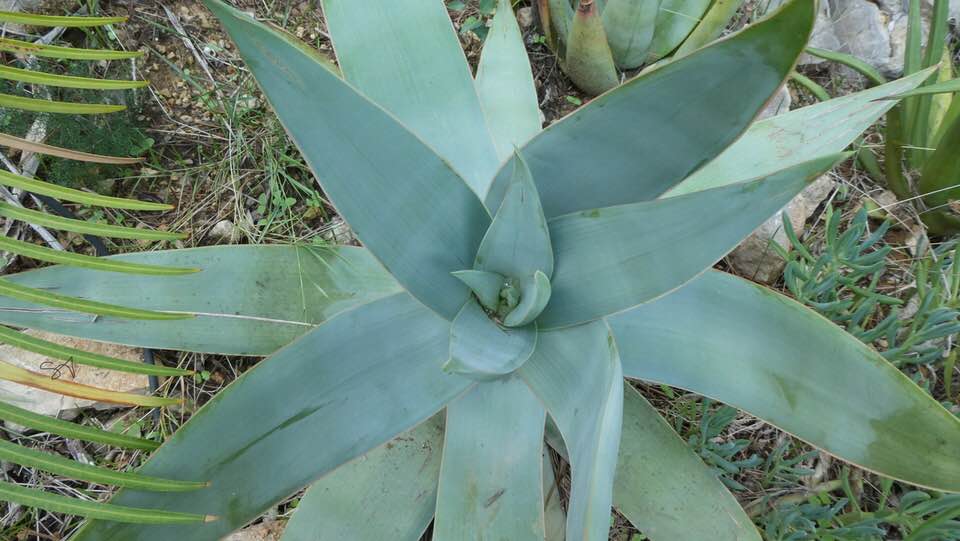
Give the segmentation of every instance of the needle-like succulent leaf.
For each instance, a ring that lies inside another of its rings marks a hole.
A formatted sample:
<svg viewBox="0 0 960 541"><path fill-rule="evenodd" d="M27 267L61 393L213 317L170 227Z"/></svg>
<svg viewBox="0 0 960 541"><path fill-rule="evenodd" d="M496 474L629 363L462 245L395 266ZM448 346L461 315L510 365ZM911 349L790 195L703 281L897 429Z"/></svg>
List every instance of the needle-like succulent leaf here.
<svg viewBox="0 0 960 541"><path fill-rule="evenodd" d="M356 460L337 469L310 486L284 530L281 541L315 541L319 539L366 541L381 541L389 539L419 539L433 518L444 442L444 414L441 413Z"/></svg>
<svg viewBox="0 0 960 541"><path fill-rule="evenodd" d="M112 272L159 276L172 276L190 274L197 272L201 269L132 263L110 258L98 257L51 249L35 244L6 237L0 237L0 250L42 261L54 263L61 263L70 266Z"/></svg>
<svg viewBox="0 0 960 541"><path fill-rule="evenodd" d="M0 202L0 216L6 217L67 231L113 238L153 240L178 240L186 237L183 234L152 230L116 226L56 216L33 210L14 206L8 203Z"/></svg>
<svg viewBox="0 0 960 541"><path fill-rule="evenodd" d="M84 27L95 27L126 22L127 18L123 17L74 16L59 16L27 13L16 11L0 11L0 23L11 23L34 26L49 27L65 27L69 28Z"/></svg>
<svg viewBox="0 0 960 541"><path fill-rule="evenodd" d="M85 464L53 454L31 449L0 439L0 459L23 466L34 468L66 477L95 483L148 491L169 492L180 492L200 489L206 486L205 482L183 481L151 477L129 472L117 472L110 469Z"/></svg>
<svg viewBox="0 0 960 541"><path fill-rule="evenodd" d="M123 80L111 80L43 73L38 71L8 66L0 66L0 79L65 88L109 90L119 90L141 88L149 85L149 81Z"/></svg>
<svg viewBox="0 0 960 541"><path fill-rule="evenodd" d="M120 433L95 428L53 418L26 410L0 401L0 419L33 430L60 435L67 438L104 444L123 448L136 449L150 451L158 447L159 443L149 440L130 436Z"/></svg>
<svg viewBox="0 0 960 541"><path fill-rule="evenodd" d="M498 158L502 161L507 159L512 153L540 131L541 123L537 93L529 61L521 32L509 0L500 0L489 32L485 40L477 72L476 87L487 122L495 143ZM484 180L484 192L493 173Z"/></svg>
<svg viewBox="0 0 960 541"><path fill-rule="evenodd" d="M62 187L48 182L40 181L35 179L0 171L0 184L10 187L22 189L37 194L50 196L61 200L110 208L152 211L159 211L172 209L172 205L105 196L93 193Z"/></svg>
<svg viewBox="0 0 960 541"><path fill-rule="evenodd" d="M27 140L22 138L0 133L0 145L7 146L19 150L41 154L50 155L77 161L119 165L128 165L142 162L143 158L132 158L109 156L87 153Z"/></svg>
<svg viewBox="0 0 960 541"><path fill-rule="evenodd" d="M53 378L49 375L33 372L0 360L0 379L59 394L108 403L125 405L151 407L161 407L173 405L180 403L179 399L156 397L113 391Z"/></svg>
<svg viewBox="0 0 960 541"><path fill-rule="evenodd" d="M550 227L558 264L552 280L552 298L538 320L538 325L544 329L574 325L602 317L651 300L674 290L713 265L752 231L777 212L807 185L834 165L843 155L831 155L752 181L665 199L580 212L550 220Z"/></svg>
<svg viewBox="0 0 960 541"><path fill-rule="evenodd" d="M491 319L478 303L471 299L464 306L451 325L450 338L450 358L444 366L445 370L479 380L489 380L511 373L529 359L537 343L537 330L535 326L528 326L520 328L504 328Z"/></svg>
<svg viewBox="0 0 960 541"><path fill-rule="evenodd" d="M65 102L0 94L0 107L24 110L34 112L87 115L94 114L102 114L122 111L127 108L123 105L118 105L91 103L79 103Z"/></svg>
<svg viewBox="0 0 960 541"><path fill-rule="evenodd" d="M465 270L451 273L466 284L473 292L483 307L487 310L492 312L496 311L500 302L500 291L504 286L506 281L505 277L499 274L491 272L474 270Z"/></svg>
<svg viewBox="0 0 960 541"><path fill-rule="evenodd" d="M499 162L477 91L454 28L442 1L394 0L387 2L357 2L350 0L322 0L327 25L344 79L371 100L387 110L449 163L478 194L485 192ZM390 180L400 185L406 185L414 179L401 175L402 181Z"/></svg>
<svg viewBox="0 0 960 541"><path fill-rule="evenodd" d="M30 303L100 316L109 316L121 318L147 320L172 320L193 318L190 314L175 313L146 310L119 305L87 300L51 292L47 290L27 287L7 279L3 277L0 281L0 296L4 296Z"/></svg>
<svg viewBox="0 0 960 541"><path fill-rule="evenodd" d="M14 326L40 329L56 333L142 347L240 355L269 355L336 314L402 291L398 284L365 249L353 247L330 247L246 245L209 247L172 251L146 252L103 258L109 261L177 267L202 268L203 272L188 275L157 277L110 273L66 267L51 267L8 276L4 279L26 286L52 290L62 294L137 308L191 314L194 319L167 321L162 323L87 316L51 310L39 305L3 297L0 321Z"/></svg>
<svg viewBox="0 0 960 541"><path fill-rule="evenodd" d="M452 320L469 294L467 288L449 273L469 267L491 218L475 194L451 166L403 125L340 78L306 46L287 34L258 22L246 14L215 0L206 0L206 5L220 18L283 123L342 216L350 223L356 234L408 291L442 316ZM337 5L344 10L358 9L373 18L366 5L344 2ZM436 2L417 2L407 4L442 9ZM387 4L378 2L379 9L394 12ZM328 2L327 11L331 17L337 13ZM349 60L341 68L350 73ZM438 105L431 102L423 104L432 108ZM456 138L458 149L463 139ZM477 98L471 83L470 92Z"/></svg>
<svg viewBox="0 0 960 541"><path fill-rule="evenodd" d="M0 325L0 343L10 345L23 350L32 352L52 358L84 365L130 373L135 373L162 376L177 376L190 375L190 371L182 369L135 362L111 357L65 346L29 335Z"/></svg>
<svg viewBox="0 0 960 541"><path fill-rule="evenodd" d="M873 350L826 319L791 299L745 280L713 270L673 294L620 315L609 318L628 377L680 387L742 409L839 458L880 474L937 490L960 491L960 464L955 457L960 446L960 421Z"/></svg>
<svg viewBox="0 0 960 541"><path fill-rule="evenodd" d="M40 44L0 37L0 52L6 52L50 58L69 60L84 60L91 61L128 59L142 57L143 53L139 51L120 51L96 49L87 49Z"/></svg>
<svg viewBox="0 0 960 541"><path fill-rule="evenodd" d="M200 511L219 516L219 520L180 531L180 541L216 540L239 528L296 491L434 415L441 407L470 387L473 381L440 370L448 355L449 324L405 292L340 314L248 371L232 383L229 392L222 393L195 415L151 457L138 473L150 476L208 480L210 488L175 495L122 490L110 503L140 507ZM77 540L130 539L169 539L169 530L95 522L87 524L77 536ZM282 388L284 400L263 400ZM284 468L263 468L264 464L282 464Z"/></svg>
<svg viewBox="0 0 960 541"><path fill-rule="evenodd" d="M564 119L547 128L520 150L535 179L546 217L550 218L576 211L630 203L657 198L714 157L737 139L771 95L780 87L806 43L815 17L815 1L797 0L786 4L771 16L730 37L642 75L597 98ZM508 163L501 169L486 198L487 208L497 208L510 182L514 165ZM781 160L783 154L769 154Z"/></svg>
<svg viewBox="0 0 960 541"><path fill-rule="evenodd" d="M579 4L574 15L566 48L565 71L578 87L592 95L599 95L616 86L619 82L619 76L605 31L603 21L596 0L578 0Z"/></svg>
<svg viewBox="0 0 960 541"><path fill-rule="evenodd" d="M623 376L617 351L607 325L601 321L564 330L543 333L536 352L518 372L541 400L559 428L570 454L572 482L566 530L568 540L605 541L608 537L613 482L622 423Z"/></svg>
<svg viewBox="0 0 960 541"><path fill-rule="evenodd" d="M480 532L490 539L529 540L543 540L545 536L541 468L545 414L544 407L523 381L515 376L477 386L448 406L433 539L442 540L470 539Z"/></svg>

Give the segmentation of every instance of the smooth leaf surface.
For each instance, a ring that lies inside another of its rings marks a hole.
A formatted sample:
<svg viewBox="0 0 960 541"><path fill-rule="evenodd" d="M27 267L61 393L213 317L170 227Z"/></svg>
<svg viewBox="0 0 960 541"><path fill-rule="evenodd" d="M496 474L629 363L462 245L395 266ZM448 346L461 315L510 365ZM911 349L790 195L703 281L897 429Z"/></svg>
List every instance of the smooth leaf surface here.
<svg viewBox="0 0 960 541"><path fill-rule="evenodd" d="M93 27L126 22L126 17L69 16L61 16L27 13L16 11L0 11L0 22L5 23L13 23L32 26L51 27Z"/></svg>
<svg viewBox="0 0 960 541"><path fill-rule="evenodd" d="M349 0L323 0L322 5L328 28L345 79L382 107L389 111L442 156L466 181L477 194L484 193L499 163L469 68L443 1L403 0L360 2ZM397 174L398 184L407 184L413 180Z"/></svg>
<svg viewBox="0 0 960 541"><path fill-rule="evenodd" d="M541 474L545 410L524 381L514 377L480 384L447 406L447 420L433 537L434 541L455 541L474 538L544 541L544 509Z"/></svg>
<svg viewBox="0 0 960 541"><path fill-rule="evenodd" d="M626 384L624 390L623 423L614 489L614 506L646 536L654 541L670 541L682 539L748 540L760 541L760 534L740 505L723 484L639 392Z"/></svg>
<svg viewBox="0 0 960 541"><path fill-rule="evenodd" d="M268 355L340 312L401 291L397 284L365 249L350 247L316 248L278 246L223 246L129 254L111 257L106 260L203 269L197 274L161 277L110 273L59 266L6 276L6 280L27 286L54 291L63 294L144 309L180 312L193 315L189 320L146 322L74 314L0 296L0 321L6 324L132 346L239 355Z"/></svg>
<svg viewBox="0 0 960 541"><path fill-rule="evenodd" d="M187 235L162 231L118 226L77 219L66 218L16 206L0 201L0 216L67 231L111 238L154 240L158 241L183 239Z"/></svg>
<svg viewBox="0 0 960 541"><path fill-rule="evenodd" d="M706 11L711 4L711 0L661 0L660 6L656 20L656 30L651 44L648 62L653 62L670 54L682 43L698 24Z"/></svg>
<svg viewBox="0 0 960 541"><path fill-rule="evenodd" d="M206 0L206 5L219 17L286 128L323 186L325 193L356 232L358 237L410 293L441 315L452 320L467 297L468 289L449 273L469 268L491 218L470 188L449 165L395 119L343 81L312 50L285 33L262 24L217 0ZM399 9L401 2L378 3L376 7L344 1L336 4L341 10L359 9L369 18L362 28L373 29L380 15ZM402 2L419 11L444 8L438 2ZM374 49L384 57L402 48L396 44ZM410 32L429 32L430 19L411 27ZM327 2L327 14L334 19L343 16ZM341 60L349 73L351 61L341 54ZM435 112L442 108L431 100L426 104ZM408 75L415 70L405 63L400 68ZM375 72L376 77L395 83L381 72ZM458 149L464 138L456 138Z"/></svg>
<svg viewBox="0 0 960 541"><path fill-rule="evenodd" d="M924 203L934 212L939 214L939 221L927 220L930 211L921 214L925 219L933 232L944 234L952 233L960 224L960 217L951 207L951 203L957 199L960 191L960 159L958 159L957 150L960 146L960 120L954 120L951 125L947 126L936 147L924 165L917 188L921 194L930 194L924 197Z"/></svg>
<svg viewBox="0 0 960 541"><path fill-rule="evenodd" d="M605 32L600 10L595 0L578 0L578 5L574 13L566 46L565 71L578 88L591 95L598 95L615 87L620 80L609 43Z"/></svg>
<svg viewBox="0 0 960 541"><path fill-rule="evenodd" d="M522 288L522 295L519 303L504 319L503 324L509 327L520 327L532 323L542 312L551 297L552 291L552 286L547 276L538 270L533 276L524 281Z"/></svg>
<svg viewBox="0 0 960 541"><path fill-rule="evenodd" d="M602 13L603 24L613 58L617 66L622 69L632 69L640 66L645 62L647 53L653 38L657 15L661 0L638 1L634 0L607 0Z"/></svg>
<svg viewBox="0 0 960 541"><path fill-rule="evenodd" d="M547 225L534 180L523 159L519 158L513 161L514 169L510 186L494 218L481 243L476 256L475 269L497 273L506 277L521 280L532 276L538 270L550 277L554 269L554 256Z"/></svg>
<svg viewBox="0 0 960 541"><path fill-rule="evenodd" d="M94 193L63 187L52 183L41 181L35 179L0 171L0 184L9 187L22 189L32 193L50 196L61 200L109 208L154 211L160 211L172 209L171 205L129 199L104 196Z"/></svg>
<svg viewBox="0 0 960 541"><path fill-rule="evenodd" d="M553 279L551 300L537 321L541 329L562 327L593 320L654 299L675 289L713 265L752 231L785 205L811 181L830 168L839 156L833 155L815 160L758 180L661 200L580 212L550 220L550 226L557 264Z"/></svg>
<svg viewBox="0 0 960 541"><path fill-rule="evenodd" d="M490 311L496 310L500 300L500 291L505 283L505 278L501 275L496 273L476 270L465 270L451 273L456 277L466 284L473 292L483 307Z"/></svg>
<svg viewBox="0 0 960 541"><path fill-rule="evenodd" d="M120 90L140 88L148 85L148 81L126 80L112 80L44 73L39 71L6 66L0 66L0 79L65 88L112 90Z"/></svg>
<svg viewBox="0 0 960 541"><path fill-rule="evenodd" d="M308 489L284 530L281 541L351 540L356 541L418 541L434 515L444 439L444 417L442 413L323 477Z"/></svg>
<svg viewBox="0 0 960 541"><path fill-rule="evenodd" d="M439 368L447 356L449 324L404 292L342 313L251 369L218 394L152 455L140 474L210 481L208 489L175 495L121 491L111 503L140 507L155 507L175 511L200 511L220 517L217 521L189 527L133 527L105 522L88 523L74 541L216 540L251 521L270 506L335 469L427 419L471 385L469 380L445 373Z"/></svg>
<svg viewBox="0 0 960 541"><path fill-rule="evenodd" d="M540 131L541 125L539 103L527 52L510 0L500 0L484 44L477 72L475 85L497 152L497 156L501 162L510 157L517 147L521 146ZM494 172L484 181L484 193Z"/></svg>
<svg viewBox="0 0 960 541"><path fill-rule="evenodd" d="M762 287L724 273L711 271L673 294L609 319L628 377L675 386L730 404L765 420L827 452L866 469L916 485L947 491L960 491L960 466L956 452L960 447L960 421L875 352L821 316L794 301Z"/></svg>
<svg viewBox="0 0 960 541"><path fill-rule="evenodd" d="M814 19L814 1L794 0L769 17L724 40L637 77L589 103L561 121L551 125L521 149L536 183L547 218L578 211L655 199L728 147L747 127L769 97L779 88L805 45ZM488 208L496 208L508 187L513 168L509 163L501 169L486 199ZM750 179L765 174L757 171Z"/></svg>
<svg viewBox="0 0 960 541"><path fill-rule="evenodd" d="M76 297L72 297L51 292L47 290L27 287L6 279L0 279L0 296L9 297L21 301L73 312L77 312L99 316L107 316L125 319L156 321L190 319L191 315L141 309L106 303L91 301Z"/></svg>
<svg viewBox="0 0 960 541"><path fill-rule="evenodd" d="M153 265L137 264L104 257L98 257L53 249L7 237L0 237L0 250L45 262L58 263L83 268L111 272L157 276L171 276L192 274L200 269Z"/></svg>
<svg viewBox="0 0 960 541"><path fill-rule="evenodd" d="M122 105L118 105L91 103L78 103L57 101L0 94L0 107L24 110L33 112L86 115L97 114L102 114L122 111L127 108Z"/></svg>
<svg viewBox="0 0 960 541"><path fill-rule="evenodd" d="M518 372L543 403L559 428L570 454L572 481L566 529L568 541L606 541L609 528L612 490L622 423L623 375L617 351L607 326L601 321L589 324L542 334L534 355Z"/></svg>
<svg viewBox="0 0 960 541"><path fill-rule="evenodd" d="M894 106L896 102L883 99L918 87L931 73L923 72L887 84L792 111L757 122L750 127L745 134L715 159L665 194L669 197L746 181L761 176L826 155L842 151L879 118Z"/></svg>
<svg viewBox="0 0 960 541"><path fill-rule="evenodd" d="M713 0L708 10L703 15L692 31L684 40L674 53L674 59L683 56L719 38L744 3L744 0Z"/></svg>
<svg viewBox="0 0 960 541"><path fill-rule="evenodd" d="M535 326L516 328L502 327L492 320L478 303L471 299L464 306L451 325L450 338L450 357L443 370L482 380L495 378L514 371L529 359L537 343L537 330Z"/></svg>

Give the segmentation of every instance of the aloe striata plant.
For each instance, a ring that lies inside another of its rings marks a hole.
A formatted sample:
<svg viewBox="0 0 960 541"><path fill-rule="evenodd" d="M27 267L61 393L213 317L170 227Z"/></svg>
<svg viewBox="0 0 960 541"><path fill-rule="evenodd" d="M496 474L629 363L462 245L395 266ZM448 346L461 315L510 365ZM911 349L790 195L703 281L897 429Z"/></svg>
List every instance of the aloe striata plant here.
<svg viewBox="0 0 960 541"><path fill-rule="evenodd" d="M799 303L710 267L742 238L845 155L837 154L896 102L885 98L914 89L930 72L750 125L755 114L783 83L808 39L817 8L812 0L795 0L742 32L633 79L541 132L532 76L509 0L501 0L474 79L441 0L322 1L338 66L298 40L216 0L208 1L338 210L352 225L365 247L239 246L165 251L114 257L110 261L203 269L194 275L152 277L55 266L10 277L15 284L192 319L152 320L59 313L21 300L3 299L0 322L88 338L165 349L269 356L212 399L158 450L136 475L149 479L76 513L95 516L74 537L80 541L215 540L241 527L298 490L309 486L283 539L418 539L432 520L434 539L606 539L613 505L651 539L760 539L750 520L719 481L624 377L685 388L746 410L849 462L894 478L942 491L960 491L960 422L874 351ZM544 452L544 439L571 461L572 491L564 518Z"/></svg>

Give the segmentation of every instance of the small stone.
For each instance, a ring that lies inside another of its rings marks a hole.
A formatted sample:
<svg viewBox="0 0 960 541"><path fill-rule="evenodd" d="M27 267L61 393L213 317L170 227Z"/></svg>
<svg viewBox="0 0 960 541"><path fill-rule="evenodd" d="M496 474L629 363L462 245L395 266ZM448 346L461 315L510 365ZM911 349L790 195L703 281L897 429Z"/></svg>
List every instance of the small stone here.
<svg viewBox="0 0 960 541"><path fill-rule="evenodd" d="M344 245L356 243L357 239L351 227L344 221L338 217L332 220L325 228L325 229L320 235L322 239L333 244Z"/></svg>
<svg viewBox="0 0 960 541"><path fill-rule="evenodd" d="M772 284L778 280L786 263L769 244L773 241L789 250L789 241L783 228L782 213L778 212L775 216L759 227L749 236L728 256L727 260L738 275L763 283ZM798 234L802 231L806 221L823 201L832 193L836 186L836 181L827 173L808 186L783 209L787 214L794 229Z"/></svg>
<svg viewBox="0 0 960 541"><path fill-rule="evenodd" d="M529 7L524 7L517 10L517 18L519 23L522 28L526 28L531 27L534 23L534 19L533 15L532 8L528 6Z"/></svg>
<svg viewBox="0 0 960 541"><path fill-rule="evenodd" d="M232 221L224 219L215 224L208 234L208 238L217 241L225 241L229 243L236 243L240 238L241 234L240 229L236 227Z"/></svg>

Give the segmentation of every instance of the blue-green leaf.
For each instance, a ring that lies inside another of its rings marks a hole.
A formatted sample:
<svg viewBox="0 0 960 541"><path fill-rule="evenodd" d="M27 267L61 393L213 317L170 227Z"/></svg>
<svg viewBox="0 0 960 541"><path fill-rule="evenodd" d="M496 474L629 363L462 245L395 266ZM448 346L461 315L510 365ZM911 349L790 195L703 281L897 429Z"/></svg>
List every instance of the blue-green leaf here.
<svg viewBox="0 0 960 541"><path fill-rule="evenodd" d="M505 277L497 273L484 271L472 270L464 270L451 273L456 277L466 284L473 292L483 307L490 311L496 311L500 301L500 291L504 286L506 281Z"/></svg>
<svg viewBox="0 0 960 541"><path fill-rule="evenodd" d="M532 325L520 328L512 328L502 327L492 320L478 303L471 299L465 303L461 311L452 323L450 338L450 357L448 363L443 366L445 370L481 380L492 379L514 371L530 357L537 343L537 328Z"/></svg>
<svg viewBox="0 0 960 541"><path fill-rule="evenodd" d="M456 541L473 538L540 541L544 539L544 514L541 472L545 412L543 406L523 381L515 376L501 380L479 384L447 407L447 418L433 539L437 541Z"/></svg>

